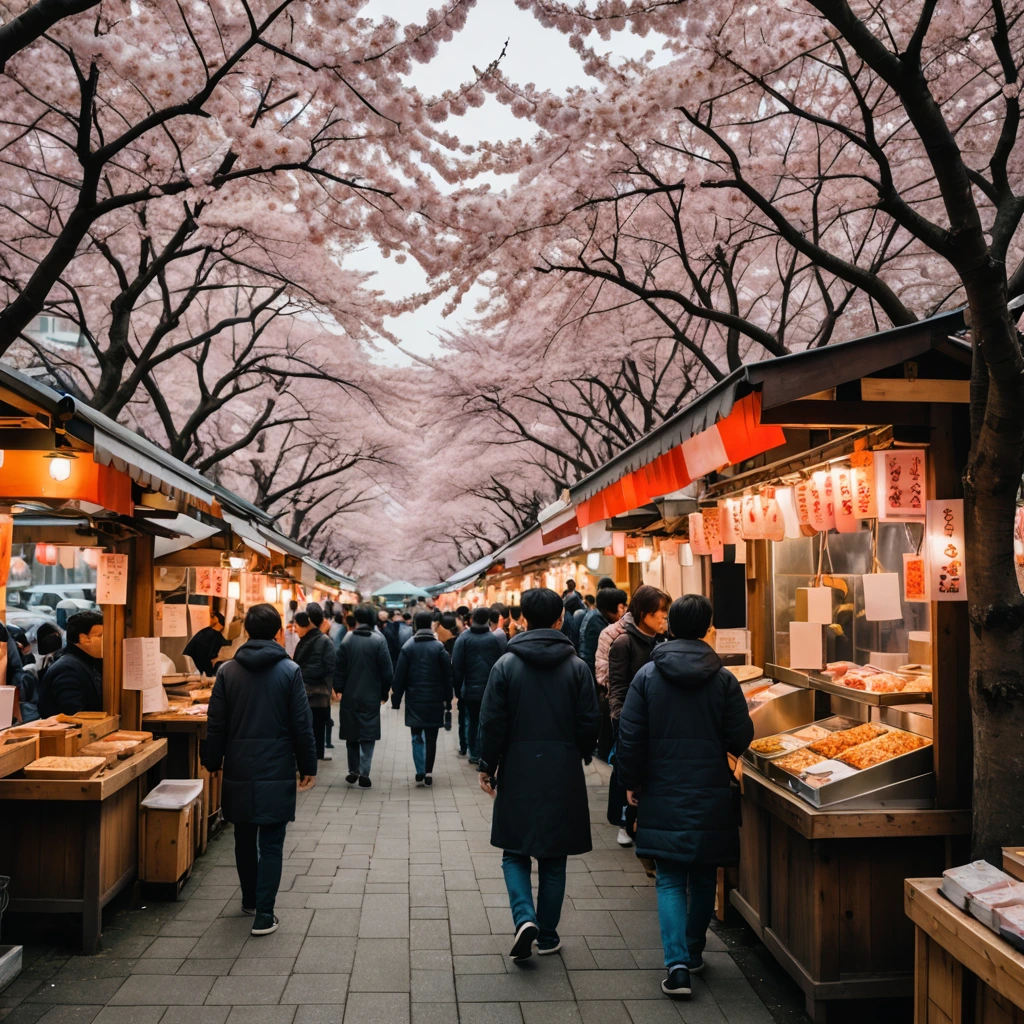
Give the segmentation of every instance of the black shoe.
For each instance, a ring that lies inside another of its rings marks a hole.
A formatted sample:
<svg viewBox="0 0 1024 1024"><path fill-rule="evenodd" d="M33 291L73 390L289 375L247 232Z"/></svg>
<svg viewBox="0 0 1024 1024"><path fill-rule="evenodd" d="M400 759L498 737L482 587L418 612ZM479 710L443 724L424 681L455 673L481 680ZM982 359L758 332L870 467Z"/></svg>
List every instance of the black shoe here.
<svg viewBox="0 0 1024 1024"><path fill-rule="evenodd" d="M686 966L678 966L671 969L661 986L664 993L673 998L688 997L691 993L691 986L689 972Z"/></svg>
<svg viewBox="0 0 1024 1024"><path fill-rule="evenodd" d="M705 968L705 962L700 954L696 956L692 957L688 965L688 970L690 974L701 973Z"/></svg>
<svg viewBox="0 0 1024 1024"><path fill-rule="evenodd" d="M334 745L335 744L327 742L329 743L325 743L325 748L328 749L334 749Z"/></svg>
<svg viewBox="0 0 1024 1024"><path fill-rule="evenodd" d="M424 786L424 780L425 776L422 774L415 774L415 781L417 786Z"/></svg>
<svg viewBox="0 0 1024 1024"><path fill-rule="evenodd" d="M433 782L432 778L429 774L424 777L424 783L427 787L431 787Z"/></svg>
<svg viewBox="0 0 1024 1024"><path fill-rule="evenodd" d="M468 763L471 765L478 766L480 762L478 758L469 758Z"/></svg>
<svg viewBox="0 0 1024 1024"><path fill-rule="evenodd" d="M345 781L350 785L357 783L359 776L355 773L351 772L346 775Z"/></svg>
<svg viewBox="0 0 1024 1024"><path fill-rule="evenodd" d="M360 788L366 789L371 787L372 783L369 777L363 776L358 777L358 784Z"/></svg>
<svg viewBox="0 0 1024 1024"><path fill-rule="evenodd" d="M467 754L467 750L465 749L459 749L458 754L459 757L465 757Z"/></svg>
<svg viewBox="0 0 1024 1024"><path fill-rule="evenodd" d="M532 922L525 922L517 931L510 955L516 963L531 958L533 944L537 938L539 930L536 924Z"/></svg>
<svg viewBox="0 0 1024 1024"><path fill-rule="evenodd" d="M279 921L275 914L257 914L255 918L251 932L252 936L262 936L275 933L279 926Z"/></svg>

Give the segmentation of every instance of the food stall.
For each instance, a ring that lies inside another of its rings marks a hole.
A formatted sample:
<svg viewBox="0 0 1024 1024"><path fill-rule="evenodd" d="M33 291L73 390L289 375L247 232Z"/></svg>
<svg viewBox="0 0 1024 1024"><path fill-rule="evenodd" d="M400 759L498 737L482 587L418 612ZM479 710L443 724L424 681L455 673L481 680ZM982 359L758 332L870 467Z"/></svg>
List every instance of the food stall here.
<svg viewBox="0 0 1024 1024"><path fill-rule="evenodd" d="M1024 1019L1024 850L1014 847L1003 850L1002 871L983 861L947 870L942 878L908 878L905 883L905 910L915 929L914 1022L920 1024L940 1020L955 1024L974 1020L980 1024L1017 1024Z"/></svg>
<svg viewBox="0 0 1024 1024"><path fill-rule="evenodd" d="M269 517L243 499L226 492L155 445L85 405L0 364L0 587L8 581L12 549L19 551L21 584L26 584L27 553L44 566L59 567L77 586L56 588L57 606L7 603L12 625L25 611L63 626L58 615L98 605L103 615L101 708L34 721L17 721L0 732L0 873L9 877L6 931L14 924L13 914L73 914L81 917L81 948L90 954L99 946L103 908L137 878L139 859L139 806L153 784L175 771L196 778L200 723L184 757L169 757L171 728L152 728L149 719L171 709L161 669L161 643L176 642L166 616L168 590L163 570L174 564L198 571L239 554L246 570L261 566L280 583L334 594L353 582L310 559L307 551L275 531ZM226 579L225 609L243 600ZM214 597L201 597L208 618ZM273 593L278 602L285 596L283 585Z"/></svg>
<svg viewBox="0 0 1024 1024"><path fill-rule="evenodd" d="M913 995L913 935L900 901L904 878L938 873L963 856L970 827L971 729L967 669L968 635L960 478L970 442L967 421L971 353L959 311L862 339L743 366L570 491L580 531L602 526L611 536L605 555L629 548L630 578L661 585L671 593L702 592L712 599L719 628L715 643L726 658L765 667L765 680L745 686L757 736L743 760L741 859L730 886L731 902L805 992L808 1011L816 1020L856 1000L907 1000Z"/></svg>

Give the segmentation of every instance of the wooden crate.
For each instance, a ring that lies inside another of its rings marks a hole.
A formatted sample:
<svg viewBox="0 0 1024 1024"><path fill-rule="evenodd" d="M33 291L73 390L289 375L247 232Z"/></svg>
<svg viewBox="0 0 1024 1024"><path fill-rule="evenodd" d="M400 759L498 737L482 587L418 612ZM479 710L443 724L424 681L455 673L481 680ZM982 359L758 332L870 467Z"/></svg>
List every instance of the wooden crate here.
<svg viewBox="0 0 1024 1024"><path fill-rule="evenodd" d="M5 777L12 774L38 758L38 735L12 735L6 732L0 739L0 777Z"/></svg>
<svg viewBox="0 0 1024 1024"><path fill-rule="evenodd" d="M56 723L52 719L28 723L9 730L9 734L20 735L34 735L38 737L39 757L70 757L76 754L81 741L82 733L82 723Z"/></svg>
<svg viewBox="0 0 1024 1024"><path fill-rule="evenodd" d="M174 884L190 872L194 862L196 838L201 828L202 800L198 796L189 806L180 810L166 810L142 807L140 817L140 880L144 882Z"/></svg>
<svg viewBox="0 0 1024 1024"><path fill-rule="evenodd" d="M115 714L109 714L105 712L80 712L73 716L57 715L55 719L59 722L77 722L81 724L81 734L80 745L97 741L116 731L120 723L120 717Z"/></svg>
<svg viewBox="0 0 1024 1024"><path fill-rule="evenodd" d="M24 767L23 771L26 778L50 780L82 780L92 778L108 765L105 757L68 757L53 755L55 756L44 756Z"/></svg>

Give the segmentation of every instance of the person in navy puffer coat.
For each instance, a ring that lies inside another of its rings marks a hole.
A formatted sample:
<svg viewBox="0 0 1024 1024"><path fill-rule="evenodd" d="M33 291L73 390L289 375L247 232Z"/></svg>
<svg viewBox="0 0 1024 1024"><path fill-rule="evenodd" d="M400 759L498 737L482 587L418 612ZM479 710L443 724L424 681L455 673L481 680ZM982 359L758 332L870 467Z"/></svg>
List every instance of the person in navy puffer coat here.
<svg viewBox="0 0 1024 1024"><path fill-rule="evenodd" d="M656 859L658 903L668 977L662 988L669 995L689 994L688 970L701 970L706 933L714 908L717 868L739 860L738 823L733 801L733 778L726 755L739 756L753 739L754 730L739 683L703 638L712 624L712 605L703 595L686 595L671 604L668 624L673 639L655 648L651 661L638 671L628 690L619 723L617 767L631 804L638 807L636 855Z"/></svg>
<svg viewBox="0 0 1024 1024"><path fill-rule="evenodd" d="M477 764L479 760L477 737L480 708L491 670L506 649L497 634L490 629L488 608L479 608L474 611L471 627L461 633L455 643L452 655L453 683L459 706L460 754L468 753L469 764Z"/></svg>

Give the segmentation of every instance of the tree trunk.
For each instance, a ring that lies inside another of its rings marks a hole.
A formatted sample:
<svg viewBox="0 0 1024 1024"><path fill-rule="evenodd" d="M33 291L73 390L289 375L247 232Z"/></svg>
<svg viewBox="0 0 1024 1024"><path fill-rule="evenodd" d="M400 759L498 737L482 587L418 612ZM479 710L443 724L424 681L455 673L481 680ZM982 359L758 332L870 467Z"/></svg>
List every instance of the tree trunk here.
<svg viewBox="0 0 1024 1024"><path fill-rule="evenodd" d="M1015 576L1012 534L1017 495L1024 467L1024 379L1019 338L1007 304L1005 277L999 268L987 267L966 284L975 352L971 392L972 449L964 477L968 592L971 628L970 685L974 738L973 855L1000 864L1000 847L1024 841L1024 603Z"/></svg>

